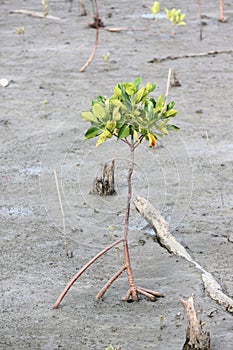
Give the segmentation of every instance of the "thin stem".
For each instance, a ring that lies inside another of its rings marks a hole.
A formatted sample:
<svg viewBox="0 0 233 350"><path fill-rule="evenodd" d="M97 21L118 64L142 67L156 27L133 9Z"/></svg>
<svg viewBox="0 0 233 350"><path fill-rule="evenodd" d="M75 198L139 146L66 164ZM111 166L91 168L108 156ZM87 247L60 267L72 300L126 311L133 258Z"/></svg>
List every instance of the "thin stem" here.
<svg viewBox="0 0 233 350"><path fill-rule="evenodd" d="M58 196L60 206L62 217L63 226L64 240L64 244L66 256L68 256L68 247L67 243L66 228L65 217L62 203L60 191L59 186L56 170L54 168L54 174L55 180Z"/></svg>
<svg viewBox="0 0 233 350"><path fill-rule="evenodd" d="M199 36L201 42L203 38L202 31L203 33L202 28L202 7L201 0L198 0L199 16L200 29L200 33Z"/></svg>
<svg viewBox="0 0 233 350"><path fill-rule="evenodd" d="M169 68L168 73L167 83L165 97L166 99L168 96L170 86L171 74L171 68Z"/></svg>
<svg viewBox="0 0 233 350"><path fill-rule="evenodd" d="M130 150L130 162L128 172L128 176L127 181L128 185L127 202L125 217L124 232L124 238L126 241L127 237L129 224L129 222L130 206L132 194L132 189L131 180L133 172L134 162L134 150L135 148L133 142L133 135L130 136L132 136L131 141L131 143L128 143Z"/></svg>
<svg viewBox="0 0 233 350"><path fill-rule="evenodd" d="M59 297L54 305L55 310L56 309L58 308L60 303L69 290L75 282L87 269L89 267L99 258L112 248L118 244L123 241L123 238L120 239L114 242L110 245L104 249L94 257L85 265L81 268L78 272L67 285Z"/></svg>
<svg viewBox="0 0 233 350"><path fill-rule="evenodd" d="M84 72L86 69L90 64L94 57L98 46L99 30L99 19L98 6L97 1L94 1L95 3L96 12L95 13L96 33L96 38L93 50L89 58L85 64L80 68L80 72Z"/></svg>
<svg viewBox="0 0 233 350"><path fill-rule="evenodd" d="M224 15L224 7L223 0L220 0L220 17L219 21L222 22L226 21L225 20Z"/></svg>
<svg viewBox="0 0 233 350"><path fill-rule="evenodd" d="M133 276L130 260L128 244L128 239L127 241L128 234L129 222L130 208L132 193L132 185L131 180L133 172L134 162L134 152L135 148L134 143L134 138L132 133L131 135L131 142L128 142L128 143L130 150L130 160L128 172L128 177L127 181L128 185L127 202L127 204L125 214L124 235L123 243L124 249L124 254L126 270L127 270L128 280L130 288L130 295L132 295L133 299L133 300L138 301L137 291L136 288Z"/></svg>

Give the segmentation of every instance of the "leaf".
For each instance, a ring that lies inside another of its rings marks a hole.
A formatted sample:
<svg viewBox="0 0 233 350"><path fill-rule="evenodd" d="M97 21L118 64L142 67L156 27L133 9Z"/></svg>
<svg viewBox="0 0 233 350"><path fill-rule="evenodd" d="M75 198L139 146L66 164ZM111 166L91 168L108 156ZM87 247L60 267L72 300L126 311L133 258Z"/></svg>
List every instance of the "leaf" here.
<svg viewBox="0 0 233 350"><path fill-rule="evenodd" d="M136 94L136 98L135 102L137 103L141 102L141 101L145 95L146 91L146 88L142 87L139 91L138 90Z"/></svg>
<svg viewBox="0 0 233 350"><path fill-rule="evenodd" d="M133 131L134 137L137 142L140 142L139 135L138 137L138 132L134 129Z"/></svg>
<svg viewBox="0 0 233 350"><path fill-rule="evenodd" d="M141 83L141 78L137 77L139 78L137 78L132 81L132 85L133 83L136 88L136 90L138 90Z"/></svg>
<svg viewBox="0 0 233 350"><path fill-rule="evenodd" d="M119 112L119 108L117 107L116 106L113 110L112 115L112 119L115 121L119 121L121 118L121 113Z"/></svg>
<svg viewBox="0 0 233 350"><path fill-rule="evenodd" d="M156 144L156 138L152 133L148 133L149 145L150 147L154 147Z"/></svg>
<svg viewBox="0 0 233 350"><path fill-rule="evenodd" d="M161 94L158 98L156 102L156 106L155 107L154 112L161 112L163 110L164 106L165 103L163 99L163 95Z"/></svg>
<svg viewBox="0 0 233 350"><path fill-rule="evenodd" d="M91 127L86 131L85 135L85 139L88 139L93 138L100 134L102 130L103 129L101 129L97 127Z"/></svg>
<svg viewBox="0 0 233 350"><path fill-rule="evenodd" d="M113 132L116 126L116 122L114 121L112 121L108 120L106 125L106 129L112 132Z"/></svg>
<svg viewBox="0 0 233 350"><path fill-rule="evenodd" d="M130 126L128 124L124 124L120 129L118 132L118 139L120 139L128 137L131 133Z"/></svg>
<svg viewBox="0 0 233 350"><path fill-rule="evenodd" d="M181 129L177 126L172 124L168 124L166 127L168 128L166 129L170 131L171 130L177 130Z"/></svg>
<svg viewBox="0 0 233 350"><path fill-rule="evenodd" d="M121 90L119 86L119 83L115 85L114 89L114 93L113 97L114 99L118 99L121 95Z"/></svg>
<svg viewBox="0 0 233 350"><path fill-rule="evenodd" d="M159 12L160 8L159 2L155 1L157 2L154 2L153 6L151 8L151 13L155 15Z"/></svg>
<svg viewBox="0 0 233 350"><path fill-rule="evenodd" d="M163 116L163 117L167 117L165 118L170 117L175 117L177 113L177 110L173 109L171 109L166 112L165 113Z"/></svg>
<svg viewBox="0 0 233 350"><path fill-rule="evenodd" d="M176 24L180 26L185 26L187 24L183 21L180 21Z"/></svg>
<svg viewBox="0 0 233 350"><path fill-rule="evenodd" d="M147 83L146 85L146 89L148 93L152 92L152 90L153 92L156 86L156 84Z"/></svg>
<svg viewBox="0 0 233 350"><path fill-rule="evenodd" d="M136 86L132 83L125 83L124 86L126 93L130 96L132 96L136 91Z"/></svg>
<svg viewBox="0 0 233 350"><path fill-rule="evenodd" d="M167 106L167 111L171 109L175 106L175 102L172 101L168 103Z"/></svg>
<svg viewBox="0 0 233 350"><path fill-rule="evenodd" d="M97 118L92 112L88 111L83 111L85 112L81 112L81 116L84 121L95 122L93 123L98 123L98 119Z"/></svg>
<svg viewBox="0 0 233 350"><path fill-rule="evenodd" d="M92 111L94 115L100 119L103 119L104 118L106 114L105 110L101 104L97 103L92 106Z"/></svg>
<svg viewBox="0 0 233 350"><path fill-rule="evenodd" d="M111 99L110 101L112 105L113 105L119 109L120 108L125 111L127 110L127 108L120 100L116 99Z"/></svg>
<svg viewBox="0 0 233 350"><path fill-rule="evenodd" d="M97 147L102 143L108 139L106 138L110 138L112 137L112 133L109 130L105 129L99 136L98 141L97 139L96 147Z"/></svg>

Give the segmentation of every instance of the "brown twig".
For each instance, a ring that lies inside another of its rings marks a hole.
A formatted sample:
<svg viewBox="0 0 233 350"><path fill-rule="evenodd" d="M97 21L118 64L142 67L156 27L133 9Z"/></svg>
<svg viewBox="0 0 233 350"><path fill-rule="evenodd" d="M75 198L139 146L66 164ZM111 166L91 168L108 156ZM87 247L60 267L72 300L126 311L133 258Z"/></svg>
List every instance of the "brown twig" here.
<svg viewBox="0 0 233 350"><path fill-rule="evenodd" d="M98 46L99 30L99 16L97 0L94 1L95 5L95 15L94 17L96 25L96 38L93 50L89 58L85 64L80 68L80 72L84 72L88 66L89 66L92 61L94 57Z"/></svg>
<svg viewBox="0 0 233 350"><path fill-rule="evenodd" d="M230 50L213 50L206 52L201 53L197 53L174 56L167 56L163 58L154 58L147 62L150 63L159 63L170 60L176 60L186 58L206 57L210 56L214 56L218 54L231 54L233 51L232 49L228 49Z"/></svg>
<svg viewBox="0 0 233 350"><path fill-rule="evenodd" d="M224 9L223 0L220 0L220 16L219 21L221 22L225 22L224 13Z"/></svg>
<svg viewBox="0 0 233 350"><path fill-rule="evenodd" d="M54 174L56 186L57 191L58 195L59 202L62 215L63 230L64 236L64 244L66 256L68 256L68 248L67 243L66 228L65 217L62 202L60 192L58 180L56 171L54 168Z"/></svg>
<svg viewBox="0 0 233 350"><path fill-rule="evenodd" d="M34 11L28 10L18 9L20 10L13 10L9 12L11 13L15 13L28 15L34 17L40 18L44 18L54 20L61 20L61 18L49 15L45 16L43 12Z"/></svg>
<svg viewBox="0 0 233 350"><path fill-rule="evenodd" d="M203 34L203 30L202 27L203 29L202 22L202 7L201 0L198 0L199 15L200 31L199 37L202 42L203 37L202 32Z"/></svg>
<svg viewBox="0 0 233 350"><path fill-rule="evenodd" d="M110 28L105 28L106 31L113 32L129 31L147 31L151 29L149 28L137 28L121 27L112 28L114 27L108 27Z"/></svg>

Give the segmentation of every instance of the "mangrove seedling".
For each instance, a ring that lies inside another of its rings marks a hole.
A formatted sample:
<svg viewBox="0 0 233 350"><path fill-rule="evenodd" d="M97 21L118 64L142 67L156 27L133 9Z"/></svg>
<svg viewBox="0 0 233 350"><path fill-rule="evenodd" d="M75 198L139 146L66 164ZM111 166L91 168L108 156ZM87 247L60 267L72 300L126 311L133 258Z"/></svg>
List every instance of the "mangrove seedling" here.
<svg viewBox="0 0 233 350"><path fill-rule="evenodd" d="M154 147L158 138L164 135L167 135L169 131L178 129L178 127L170 123L171 119L176 116L177 112L174 108L175 102L167 102L167 98L160 94L156 100L149 94L155 90L156 85L148 82L144 87L140 87L141 83L141 78L136 78L132 82L118 83L115 86L113 95L109 98L103 96L99 96L91 102L91 106L89 110L81 113L82 119L91 124L85 134L85 139L97 138L96 147L109 139L113 138L125 143L129 150L129 155L127 185L127 202L125 211L124 228L122 237L101 251L86 264L79 271L68 284L56 302L53 308L58 308L61 301L72 285L82 274L85 270L89 267L100 257L115 246L121 243L123 244L124 260L123 266L111 277L97 295L96 298L100 299L115 280L126 270L127 273L129 288L125 297L125 301L138 301L140 295L145 296L154 301L163 295L158 292L138 286L135 282L132 270L130 259L128 241L129 222L132 191L131 179L134 167L134 156L136 148L141 144L143 140L147 141L149 147Z"/></svg>

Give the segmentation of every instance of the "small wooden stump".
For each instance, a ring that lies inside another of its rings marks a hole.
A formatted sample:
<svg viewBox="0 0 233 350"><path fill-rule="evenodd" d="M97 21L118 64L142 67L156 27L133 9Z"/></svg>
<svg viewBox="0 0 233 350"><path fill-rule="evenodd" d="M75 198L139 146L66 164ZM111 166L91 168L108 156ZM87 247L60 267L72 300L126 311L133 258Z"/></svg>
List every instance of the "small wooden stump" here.
<svg viewBox="0 0 233 350"><path fill-rule="evenodd" d="M104 166L103 172L103 176L101 177L96 177L94 180L93 185L93 189L89 192L92 194L98 195L102 196L115 195L116 193L114 186L114 178L115 164L115 160L113 159L111 163L106 163Z"/></svg>
<svg viewBox="0 0 233 350"><path fill-rule="evenodd" d="M184 308L185 313L188 319L189 325L186 331L186 341L184 345L182 350L210 350L210 336L209 332L206 332L202 330L203 323L198 321L195 310L194 305L194 299L192 295L188 300L183 300L185 299L180 298L180 302L181 302Z"/></svg>

